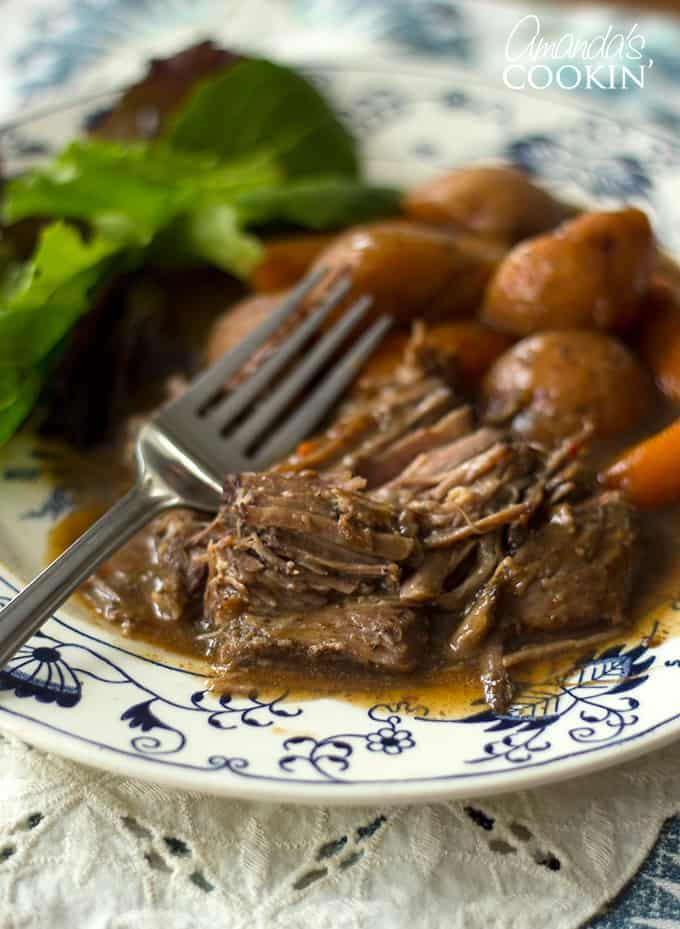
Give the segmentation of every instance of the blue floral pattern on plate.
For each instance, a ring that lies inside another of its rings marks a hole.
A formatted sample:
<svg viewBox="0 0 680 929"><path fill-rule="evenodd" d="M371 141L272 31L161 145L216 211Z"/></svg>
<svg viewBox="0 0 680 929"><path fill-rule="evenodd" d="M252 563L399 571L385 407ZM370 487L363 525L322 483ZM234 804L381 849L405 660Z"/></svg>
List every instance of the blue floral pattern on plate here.
<svg viewBox="0 0 680 929"><path fill-rule="evenodd" d="M656 660L644 643L627 649L621 644L612 646L589 660L581 663L567 674L523 689L507 714L499 717L486 709L465 719L467 724L487 724L484 732L505 733L485 743L480 757L471 760L472 765L502 758L513 764L526 764L538 754L551 750L551 743L545 736L548 729L568 717L569 723L568 736L576 744L589 744L607 742L618 737L626 729L634 726L640 720L636 712L640 701L630 696L623 696L643 684L648 678L647 672Z"/></svg>
<svg viewBox="0 0 680 929"><path fill-rule="evenodd" d="M236 729L239 725L258 728L272 726L276 721L298 717L303 710L289 705L283 705L284 695L265 700L259 698L255 692L241 698L225 693L209 702L206 689L193 691L185 701L174 700L155 691L133 676L119 664L88 645L62 641L40 630L29 643L21 647L4 669L0 670L0 691L10 691L20 699L32 697L41 703L54 703L61 708L70 709L77 707L83 697L83 684L88 678L103 684L128 687L134 701L124 709L119 718L129 730L139 730L141 734L132 736L129 741L130 750L140 754L177 754L186 746L187 737L183 730L163 719L163 706L202 716L207 725L223 732ZM0 607L10 598L2 597Z"/></svg>
<svg viewBox="0 0 680 929"><path fill-rule="evenodd" d="M81 700L81 684L69 665L61 658L59 650L51 646L43 646L23 645L4 669L0 670L0 690L11 690L19 698L34 697L41 702L55 702L62 707L73 707ZM7 602L7 598L3 598L4 602L0 602L0 607Z"/></svg>

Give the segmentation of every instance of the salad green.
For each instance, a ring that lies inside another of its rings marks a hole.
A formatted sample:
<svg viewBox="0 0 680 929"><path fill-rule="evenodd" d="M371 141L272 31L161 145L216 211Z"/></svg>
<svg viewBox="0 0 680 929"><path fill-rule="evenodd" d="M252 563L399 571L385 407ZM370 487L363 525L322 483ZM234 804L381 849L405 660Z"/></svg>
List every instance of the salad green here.
<svg viewBox="0 0 680 929"><path fill-rule="evenodd" d="M202 82L172 121L165 136L174 148L190 151L212 151L225 160L240 159L258 153L264 154L284 169L286 176L297 177L330 174L353 177L359 175L359 159L355 141L319 92L304 78L289 68L263 60L242 60L215 78Z"/></svg>
<svg viewBox="0 0 680 929"><path fill-rule="evenodd" d="M395 214L399 208L400 193L393 188L367 185L350 178L335 176L293 179L276 184L241 190L235 197L235 205L242 222L246 225L259 225L275 221L282 221L316 230L322 230L365 221L377 216Z"/></svg>
<svg viewBox="0 0 680 929"><path fill-rule="evenodd" d="M37 215L83 220L99 231L124 244L148 246L156 234L179 216L186 214L198 205L230 202L239 193L278 181L282 174L275 164L255 154L242 162L223 163L211 153L183 154L164 144L134 143L125 145L97 139L75 141L49 163L9 182L4 205L4 219L10 222Z"/></svg>
<svg viewBox="0 0 680 929"><path fill-rule="evenodd" d="M200 82L172 119L163 137L156 142L123 144L94 138L75 141L48 163L6 183L2 212L5 224L34 216L53 220L43 228L34 253L27 262L14 262L9 254L0 255L0 444L12 435L35 404L73 324L92 307L97 296L117 274L148 263L183 264L208 263L245 279L262 258L258 227L276 222L317 230L330 229L398 211L399 192L391 188L370 185L360 181L356 142L319 92L305 78L290 69L262 60L240 60L215 76Z"/></svg>

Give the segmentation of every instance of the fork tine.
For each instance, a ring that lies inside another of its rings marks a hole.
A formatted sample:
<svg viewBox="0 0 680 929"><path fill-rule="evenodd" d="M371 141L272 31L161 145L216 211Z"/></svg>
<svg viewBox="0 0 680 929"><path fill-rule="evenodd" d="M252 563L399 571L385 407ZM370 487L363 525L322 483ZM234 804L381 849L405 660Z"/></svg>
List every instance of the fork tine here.
<svg viewBox="0 0 680 929"><path fill-rule="evenodd" d="M206 414L205 420L215 428L224 429L245 409L299 351L305 343L319 328L324 320L343 298L351 285L350 275L343 275L328 292L317 309L302 321L277 348L274 354L266 361L246 380L233 391L229 393Z"/></svg>
<svg viewBox="0 0 680 929"><path fill-rule="evenodd" d="M361 366L379 343L393 322L391 317L381 316L361 337L353 347L331 370L321 385L302 404L296 412L258 451L252 460L252 467L257 470L267 466L291 451L297 443L310 433L332 407L347 386L355 377Z"/></svg>
<svg viewBox="0 0 680 929"><path fill-rule="evenodd" d="M328 269L319 268L306 276L283 301L281 306L235 348L227 353L207 370L196 378L180 396L165 407L160 413L175 412L195 413L210 400L224 385L267 340L285 320L297 310L301 301L325 276Z"/></svg>
<svg viewBox="0 0 680 929"><path fill-rule="evenodd" d="M353 305L315 346L305 358L285 380L279 384L272 396L258 406L254 414L230 437L244 452L268 428L274 425L278 416L319 371L332 356L349 334L365 316L372 302L372 298L364 295Z"/></svg>

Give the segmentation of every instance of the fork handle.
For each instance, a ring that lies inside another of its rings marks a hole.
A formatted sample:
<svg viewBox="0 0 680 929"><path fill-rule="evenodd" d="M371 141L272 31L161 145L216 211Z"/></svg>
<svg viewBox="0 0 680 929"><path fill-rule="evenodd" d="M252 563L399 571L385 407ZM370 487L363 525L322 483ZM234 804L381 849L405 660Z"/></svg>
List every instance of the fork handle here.
<svg viewBox="0 0 680 929"><path fill-rule="evenodd" d="M0 668L4 666L16 651L27 640L94 570L139 529L161 512L179 504L178 500L166 492L158 491L150 482L140 481L7 604L0 612Z"/></svg>

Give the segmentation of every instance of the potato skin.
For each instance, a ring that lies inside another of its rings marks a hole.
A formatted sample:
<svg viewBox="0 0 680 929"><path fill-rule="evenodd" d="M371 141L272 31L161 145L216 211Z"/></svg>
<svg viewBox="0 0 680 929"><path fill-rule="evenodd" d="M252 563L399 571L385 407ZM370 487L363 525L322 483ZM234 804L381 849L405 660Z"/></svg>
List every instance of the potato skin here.
<svg viewBox="0 0 680 929"><path fill-rule="evenodd" d="M548 444L578 432L589 422L599 436L611 436L634 428L653 403L651 380L635 356L616 338L597 332L581 330L545 332L523 339L498 358L484 378L481 391L482 409L486 419L493 422L509 421L513 429L524 437Z"/></svg>
<svg viewBox="0 0 680 929"><path fill-rule="evenodd" d="M213 323L204 348L205 364L210 365L220 358L223 354L236 346L251 332L266 319L283 298L283 293L250 296L246 297L231 306L220 316Z"/></svg>
<svg viewBox="0 0 680 929"><path fill-rule="evenodd" d="M405 213L416 220L437 225L450 225L481 236L513 243L528 236L533 236L551 229L565 217L566 209L548 193L532 183L524 173L513 168L500 166L474 166L450 172L418 186L405 195L402 205Z"/></svg>
<svg viewBox="0 0 680 929"><path fill-rule="evenodd" d="M405 221L395 220L356 226L339 235L331 245L320 254L313 267L329 268L329 276L309 298L315 301L327 287L329 280L347 270L352 274L352 287L345 304L362 294L370 294L373 298L373 317L386 313L394 316L398 323L407 324L419 317L430 319L452 318L469 315L479 306L487 281L498 263L503 252L499 245L465 236L455 236L445 231Z"/></svg>
<svg viewBox="0 0 680 929"><path fill-rule="evenodd" d="M617 211L586 213L560 226L554 233L528 240L515 247L499 266L488 286L481 313L483 321L502 331L521 336L548 329L586 328L622 332L629 327L636 315L640 301L648 286L655 259L654 237L648 219L640 210L630 208Z"/></svg>
<svg viewBox="0 0 680 929"><path fill-rule="evenodd" d="M251 274L250 283L255 291L269 293L284 290L296 284L323 250L334 240L335 236L330 234L306 234L302 235L273 238L265 242L263 258Z"/></svg>

